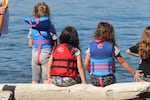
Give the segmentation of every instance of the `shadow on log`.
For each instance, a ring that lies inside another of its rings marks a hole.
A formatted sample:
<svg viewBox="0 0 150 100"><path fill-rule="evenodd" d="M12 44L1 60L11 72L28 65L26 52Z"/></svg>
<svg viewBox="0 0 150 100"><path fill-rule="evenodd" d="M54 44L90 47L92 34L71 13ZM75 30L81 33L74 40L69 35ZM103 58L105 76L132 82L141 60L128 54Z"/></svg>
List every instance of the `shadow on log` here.
<svg viewBox="0 0 150 100"><path fill-rule="evenodd" d="M17 86L10 86L12 85L7 86L9 85L4 85L2 90L5 91L11 91L11 96L10 94L9 100L15 100L15 96L14 98L15 93L14 90L15 92L15 87Z"/></svg>

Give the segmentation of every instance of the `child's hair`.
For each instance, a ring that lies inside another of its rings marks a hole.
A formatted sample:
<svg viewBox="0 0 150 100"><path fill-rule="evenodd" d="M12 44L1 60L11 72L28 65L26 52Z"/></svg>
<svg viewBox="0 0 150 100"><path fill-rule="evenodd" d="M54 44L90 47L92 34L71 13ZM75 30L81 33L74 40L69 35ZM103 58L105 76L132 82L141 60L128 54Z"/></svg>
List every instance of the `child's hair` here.
<svg viewBox="0 0 150 100"><path fill-rule="evenodd" d="M149 54L148 56L148 52L150 49L150 26L149 26L145 28L142 34L141 40L139 44L139 54L140 58L144 59L148 58Z"/></svg>
<svg viewBox="0 0 150 100"><path fill-rule="evenodd" d="M111 41L115 46L116 44L114 33L114 29L112 25L107 22L100 22L97 27L95 32L94 37L95 39L102 40L103 39L107 41Z"/></svg>
<svg viewBox="0 0 150 100"><path fill-rule="evenodd" d="M74 27L68 26L64 28L61 33L60 38L59 36L60 43L66 43L72 45L74 47L80 48L79 47L79 40L78 33Z"/></svg>
<svg viewBox="0 0 150 100"><path fill-rule="evenodd" d="M46 16L50 17L50 8L45 2L41 2L37 4L36 4L32 13L32 16L36 18L40 18L41 17Z"/></svg>

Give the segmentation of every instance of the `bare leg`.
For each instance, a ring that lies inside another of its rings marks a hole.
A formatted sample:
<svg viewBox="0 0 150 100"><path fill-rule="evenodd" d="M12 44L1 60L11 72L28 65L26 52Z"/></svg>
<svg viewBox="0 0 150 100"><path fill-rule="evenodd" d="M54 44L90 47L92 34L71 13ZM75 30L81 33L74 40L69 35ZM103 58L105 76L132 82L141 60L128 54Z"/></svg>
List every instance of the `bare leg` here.
<svg viewBox="0 0 150 100"><path fill-rule="evenodd" d="M49 81L47 80L43 80L44 85L45 84L49 84Z"/></svg>
<svg viewBox="0 0 150 100"><path fill-rule="evenodd" d="M37 81L32 81L32 84L39 84L39 82Z"/></svg>

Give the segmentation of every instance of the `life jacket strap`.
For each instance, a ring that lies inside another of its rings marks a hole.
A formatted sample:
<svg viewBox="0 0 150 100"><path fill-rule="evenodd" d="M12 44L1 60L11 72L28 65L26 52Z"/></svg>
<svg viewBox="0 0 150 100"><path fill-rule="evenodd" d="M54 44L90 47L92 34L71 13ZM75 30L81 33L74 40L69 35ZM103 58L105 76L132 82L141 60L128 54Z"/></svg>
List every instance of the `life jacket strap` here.
<svg viewBox="0 0 150 100"><path fill-rule="evenodd" d="M92 70L91 68L90 71L91 69L94 74L94 63L93 61L91 65L92 67L91 66Z"/></svg>
<svg viewBox="0 0 150 100"><path fill-rule="evenodd" d="M33 40L33 41L34 44L38 44L38 56L37 60L39 61L37 61L39 65L41 64L40 59L40 55L43 43L44 44L49 44L50 42L50 40Z"/></svg>
<svg viewBox="0 0 150 100"><path fill-rule="evenodd" d="M94 64L94 63L93 61L90 65L91 67L91 69L94 73L94 70L110 70L115 71L115 66L114 62L107 64L101 64L103 63L99 64ZM112 67L107 67L107 66L111 66ZM100 67L101 66L103 67Z"/></svg>
<svg viewBox="0 0 150 100"><path fill-rule="evenodd" d="M104 87L104 85L102 77L99 77L99 83L101 87Z"/></svg>
<svg viewBox="0 0 150 100"><path fill-rule="evenodd" d="M71 60L69 58L68 60L67 71L71 70L70 69L70 64ZM73 65L73 67L74 67L74 66Z"/></svg>
<svg viewBox="0 0 150 100"><path fill-rule="evenodd" d="M65 66L57 66L53 65L52 68L57 68L55 67L60 68L66 68L68 72L70 69L77 71L77 67L76 69L73 63L73 65L71 68L70 65L71 62L74 63L76 63L76 60L68 59L58 59L54 58L53 61L53 62L58 61L60 61L64 62L62 61L67 62L67 65Z"/></svg>
<svg viewBox="0 0 150 100"><path fill-rule="evenodd" d="M54 58L53 61L68 61L68 59L62 59ZM73 60L69 59L70 62L76 62L76 60Z"/></svg>
<svg viewBox="0 0 150 100"><path fill-rule="evenodd" d="M69 70L68 69L68 67L64 66L52 66L52 68L63 68L68 70L66 71L72 70L76 70L75 71L78 69L73 67L72 69L70 66Z"/></svg>
<svg viewBox="0 0 150 100"><path fill-rule="evenodd" d="M29 19L29 24L33 27L37 26L40 22L40 20L38 19L36 19L35 23L32 23L31 19L30 21Z"/></svg>

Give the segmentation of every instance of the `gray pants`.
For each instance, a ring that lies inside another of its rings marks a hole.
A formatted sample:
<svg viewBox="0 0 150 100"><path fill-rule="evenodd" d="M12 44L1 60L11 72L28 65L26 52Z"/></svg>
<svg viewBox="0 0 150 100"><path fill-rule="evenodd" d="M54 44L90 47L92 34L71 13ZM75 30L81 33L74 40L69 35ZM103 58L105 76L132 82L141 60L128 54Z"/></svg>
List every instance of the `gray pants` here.
<svg viewBox="0 0 150 100"><path fill-rule="evenodd" d="M39 82L42 77L42 80L47 80L48 78L48 61L51 53L51 49L41 49L40 58L40 63L42 64L38 64L38 59L37 61L38 55L38 50L37 49L33 49L32 52L32 81L38 81Z"/></svg>

